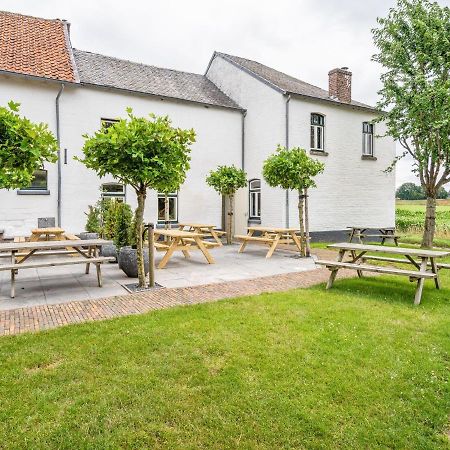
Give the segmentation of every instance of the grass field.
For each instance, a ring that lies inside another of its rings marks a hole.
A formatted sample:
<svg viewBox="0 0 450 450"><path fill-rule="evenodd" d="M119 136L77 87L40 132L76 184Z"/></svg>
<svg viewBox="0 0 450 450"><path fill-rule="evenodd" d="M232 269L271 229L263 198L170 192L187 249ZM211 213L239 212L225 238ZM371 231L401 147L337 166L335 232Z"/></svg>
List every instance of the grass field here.
<svg viewBox="0 0 450 450"><path fill-rule="evenodd" d="M155 312L144 315L62 328L40 334L1 338L0 417L1 448L84 449L99 448L188 448L253 449L293 448L305 449L366 448L449 449L450 272L443 273L444 290L436 291L427 281L422 306L412 306L414 286L403 279L388 277L337 281L332 291L324 291L324 286Z"/></svg>
<svg viewBox="0 0 450 450"><path fill-rule="evenodd" d="M405 201L397 200L396 205L396 227L402 236L402 242L409 243L420 243L422 237L425 214L425 200L413 201ZM436 226L435 245L442 247L450 247L450 200L438 200L436 215Z"/></svg>

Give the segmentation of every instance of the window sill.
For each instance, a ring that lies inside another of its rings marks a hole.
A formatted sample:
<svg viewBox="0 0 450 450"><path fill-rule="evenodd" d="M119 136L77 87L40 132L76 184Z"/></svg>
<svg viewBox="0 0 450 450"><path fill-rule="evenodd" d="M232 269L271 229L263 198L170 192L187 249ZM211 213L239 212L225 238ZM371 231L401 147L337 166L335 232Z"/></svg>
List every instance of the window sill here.
<svg viewBox="0 0 450 450"><path fill-rule="evenodd" d="M361 158L363 160L370 160L375 161L378 159L374 156L370 155L362 155Z"/></svg>
<svg viewBox="0 0 450 450"><path fill-rule="evenodd" d="M262 219L250 218L252 219L248 219L248 225L254 224L259 225L262 223L261 220Z"/></svg>
<svg viewBox="0 0 450 450"><path fill-rule="evenodd" d="M323 151L319 150L312 150L311 148L310 153L311 155L322 156L328 156L328 152Z"/></svg>
<svg viewBox="0 0 450 450"><path fill-rule="evenodd" d="M50 191L48 190L17 190L17 194L20 195L50 195Z"/></svg>

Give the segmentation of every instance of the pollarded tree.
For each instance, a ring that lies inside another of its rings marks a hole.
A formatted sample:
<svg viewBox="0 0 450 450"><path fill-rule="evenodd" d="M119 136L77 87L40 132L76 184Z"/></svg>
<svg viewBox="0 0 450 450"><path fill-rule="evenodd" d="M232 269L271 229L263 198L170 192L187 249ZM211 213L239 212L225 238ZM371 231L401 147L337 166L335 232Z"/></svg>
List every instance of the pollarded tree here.
<svg viewBox="0 0 450 450"><path fill-rule="evenodd" d="M127 108L128 117L98 131L92 136L84 135L85 141L83 149L84 158L79 160L92 169L101 177L110 174L115 178L125 184L133 187L136 193L138 204L135 213L135 232L137 252L139 287L145 287L145 275L143 255L143 218L147 189L153 189L160 192L167 192L177 188L184 182L189 165L190 157L190 146L195 140L195 133L193 129L186 130L172 127L170 119L166 116L161 117L150 114L147 118L134 116L131 108Z"/></svg>
<svg viewBox="0 0 450 450"><path fill-rule="evenodd" d="M382 65L385 71L381 78L383 85L380 91L381 97L378 107L388 111L377 120L385 121L387 126L387 134L398 140L404 149L404 153L394 160L391 170L400 158L409 154L414 159L414 171L418 176L427 198L426 218L422 243L422 247L432 247L435 229L436 196L441 187L450 181L450 51L450 9L425 0L398 0L396 8L392 8L386 18L378 19L379 27L373 31L375 44L380 52L372 58Z"/></svg>
<svg viewBox="0 0 450 450"><path fill-rule="evenodd" d="M53 163L57 161L57 142L53 134L48 129L48 125L41 123L33 123L28 119L19 115L19 110L20 104L12 102L8 102L8 107L0 107L0 188L9 189L25 188L31 184L36 170L41 169L45 162L49 162Z"/></svg>
<svg viewBox="0 0 450 450"><path fill-rule="evenodd" d="M233 215L234 213L234 198L236 191L240 188L247 186L247 175L245 171L236 167L234 166L219 166L215 171L211 171L209 175L206 179L207 184L215 189L219 194L223 195L228 202L229 206L228 214L228 218L226 222L226 232L227 244L231 244L232 240Z"/></svg>
<svg viewBox="0 0 450 450"><path fill-rule="evenodd" d="M263 167L263 174L264 178L269 185L273 187L280 187L286 190L294 190L298 192L298 207L300 231L301 254L309 256L309 233L308 224L306 231L307 235L305 239L305 223L309 224L308 217L305 218L304 203L308 188L317 187L313 178L324 171L324 164L309 157L304 149L296 147L289 149L278 145L277 152L265 160Z"/></svg>

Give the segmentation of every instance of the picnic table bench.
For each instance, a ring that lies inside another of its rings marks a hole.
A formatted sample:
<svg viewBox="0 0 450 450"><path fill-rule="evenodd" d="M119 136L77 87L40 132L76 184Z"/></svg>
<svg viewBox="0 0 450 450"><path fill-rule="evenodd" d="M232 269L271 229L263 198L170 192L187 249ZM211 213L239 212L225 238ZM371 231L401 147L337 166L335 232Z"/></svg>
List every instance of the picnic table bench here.
<svg viewBox="0 0 450 450"><path fill-rule="evenodd" d="M273 254L279 244L288 243L292 240L301 253L301 246L299 237L296 234L299 230L295 228L262 227L260 226L252 226L247 228L249 234L245 235L235 235L235 238L242 241L241 245L238 252L241 253L245 250L247 244L253 242L266 244L270 247L265 258L270 258ZM254 232L260 232L260 236L254 236Z"/></svg>
<svg viewBox="0 0 450 450"><path fill-rule="evenodd" d="M99 250L102 245L110 244L112 242L101 239L94 239L92 240L76 240L54 241L32 241L22 242L0 243L0 253L8 253L11 259L11 263L0 265L0 271L10 271L11 275L11 298L15 298L15 283L16 275L19 270L46 267L53 267L67 265L86 264L85 274L89 273L90 264L95 264L97 275L98 287L102 286L101 266L102 262L113 261L114 257L103 257L99 256ZM76 251L83 258L70 258L46 259L24 262L37 255L54 255L55 250L66 248L68 246ZM21 259L17 258L20 253ZM46 253L47 250L52 252Z"/></svg>
<svg viewBox="0 0 450 450"><path fill-rule="evenodd" d="M210 243L210 246L222 246L223 244L220 238L226 234L225 231L217 230L215 225L210 224L194 223L188 222L178 223L179 230L184 231L190 231L202 235L202 237L212 237L215 241Z"/></svg>
<svg viewBox="0 0 450 450"><path fill-rule="evenodd" d="M413 248L392 247L351 243L338 243L327 246L339 250L337 261L325 260L317 260L316 264L323 265L328 268L331 272L326 288L331 289L339 269L343 268L357 271L359 277L363 277L363 272L372 272L393 275L405 276L409 277L410 281L417 281L417 285L414 302L416 305L420 304L425 279L433 279L435 284L436 289L440 289L440 283L438 271L444 268L450 268L450 264L438 264L435 259L450 256L450 252L429 250ZM391 262L411 265L415 269L401 269L394 267L371 265L365 262L369 260ZM397 257L375 256L367 253L389 253ZM348 251L350 258L344 262L344 257Z"/></svg>
<svg viewBox="0 0 450 450"><path fill-rule="evenodd" d="M378 233L366 234L367 230L371 230L371 227L348 226L349 232L349 242L353 242L354 239L356 239L358 243L363 243L364 238L377 238L381 240L381 245L384 245L386 241L390 240L394 242L397 247L400 236L396 234L394 227L380 228L374 228L378 229Z"/></svg>
<svg viewBox="0 0 450 450"><path fill-rule="evenodd" d="M188 231L178 230L155 229L154 231L155 239L155 249L159 251L164 251L166 252L158 266L159 269L164 269L168 262L175 251L181 251L186 258L190 257L189 251L195 249L199 249L202 253L209 264L213 264L215 263L214 259L208 251L208 247L215 246L202 240L203 235L200 233L196 233ZM168 238L168 241L158 242L157 239L161 236Z"/></svg>

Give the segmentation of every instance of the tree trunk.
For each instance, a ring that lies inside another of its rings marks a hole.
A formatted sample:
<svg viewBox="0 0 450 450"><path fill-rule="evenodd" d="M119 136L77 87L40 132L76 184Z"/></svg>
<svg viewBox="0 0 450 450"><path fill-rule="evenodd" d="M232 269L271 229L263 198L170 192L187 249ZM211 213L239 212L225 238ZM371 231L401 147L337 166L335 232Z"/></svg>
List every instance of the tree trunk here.
<svg viewBox="0 0 450 450"><path fill-rule="evenodd" d="M426 210L424 230L422 242L422 248L429 248L433 247L433 243L435 231L436 209L436 196L431 196L427 194Z"/></svg>
<svg viewBox="0 0 450 450"><path fill-rule="evenodd" d="M167 194L165 194L165 203L164 207L165 223L165 229L169 229L170 228L170 224L169 205L169 199Z"/></svg>
<svg viewBox="0 0 450 450"><path fill-rule="evenodd" d="M309 224L309 214L308 197L308 193L307 189L304 189L304 207L305 229L305 238L306 256L310 258L311 252L310 245Z"/></svg>
<svg viewBox="0 0 450 450"><path fill-rule="evenodd" d="M234 197L233 195L229 195L228 197L229 203L228 215L226 235L227 237L227 243L229 246L232 242L232 238L233 218L233 201Z"/></svg>
<svg viewBox="0 0 450 450"><path fill-rule="evenodd" d="M145 205L146 193L145 189L137 192L137 197L138 205L135 211L135 216L136 226L135 230L137 250L137 261L138 269L139 287L145 287L145 283L146 281L144 265L143 244L143 238L142 234L143 228L143 221L144 209Z"/></svg>
<svg viewBox="0 0 450 450"><path fill-rule="evenodd" d="M298 193L298 209L299 217L300 233L301 255L302 257L305 256L305 239L304 218L304 198L303 194L301 190L299 190Z"/></svg>

